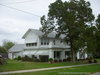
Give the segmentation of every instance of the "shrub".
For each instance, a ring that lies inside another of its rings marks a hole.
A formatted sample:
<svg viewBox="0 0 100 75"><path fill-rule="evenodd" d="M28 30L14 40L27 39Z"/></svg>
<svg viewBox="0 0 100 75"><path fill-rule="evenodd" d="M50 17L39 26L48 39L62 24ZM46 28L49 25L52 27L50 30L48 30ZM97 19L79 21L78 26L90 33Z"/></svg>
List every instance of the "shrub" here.
<svg viewBox="0 0 100 75"><path fill-rule="evenodd" d="M68 59L63 59L63 62L66 62L67 60Z"/></svg>
<svg viewBox="0 0 100 75"><path fill-rule="evenodd" d="M38 58L34 56L33 58L32 56L33 61L38 62L41 60L37 59Z"/></svg>
<svg viewBox="0 0 100 75"><path fill-rule="evenodd" d="M0 56L0 65L6 64L6 62L7 64L6 59L4 59L4 58Z"/></svg>
<svg viewBox="0 0 100 75"><path fill-rule="evenodd" d="M97 63L97 60L93 59L95 60L92 62Z"/></svg>
<svg viewBox="0 0 100 75"><path fill-rule="evenodd" d="M88 60L88 64L89 62L91 65L92 61L93 60Z"/></svg>
<svg viewBox="0 0 100 75"><path fill-rule="evenodd" d="M71 61L71 57L68 57L67 60L69 63Z"/></svg>
<svg viewBox="0 0 100 75"><path fill-rule="evenodd" d="M34 60L26 55L24 56L26 57L22 57L22 61L32 61Z"/></svg>
<svg viewBox="0 0 100 75"><path fill-rule="evenodd" d="M54 60L54 62L58 62L58 60Z"/></svg>
<svg viewBox="0 0 100 75"><path fill-rule="evenodd" d="M21 56L19 56L18 55L17 60L21 60Z"/></svg>
<svg viewBox="0 0 100 75"><path fill-rule="evenodd" d="M52 63L53 63L53 58L49 58L49 62Z"/></svg>
<svg viewBox="0 0 100 75"><path fill-rule="evenodd" d="M21 60L21 56L17 56L19 57L14 58L14 60Z"/></svg>
<svg viewBox="0 0 100 75"><path fill-rule="evenodd" d="M61 62L63 61L59 59L59 62Z"/></svg>

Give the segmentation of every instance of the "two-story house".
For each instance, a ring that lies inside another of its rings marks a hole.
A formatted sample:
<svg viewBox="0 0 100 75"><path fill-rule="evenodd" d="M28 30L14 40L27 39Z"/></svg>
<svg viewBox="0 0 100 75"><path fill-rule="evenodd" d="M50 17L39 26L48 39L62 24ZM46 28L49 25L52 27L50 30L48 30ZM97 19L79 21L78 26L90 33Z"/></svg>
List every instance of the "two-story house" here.
<svg viewBox="0 0 100 75"><path fill-rule="evenodd" d="M49 33L47 36L48 37L43 37L43 35L44 35L42 31L34 29L29 29L24 35L22 38L25 39L25 44L18 44L14 45L10 50L9 48L9 53L8 55L10 59L11 59L15 58L19 56L23 57L23 56L27 55L31 57L34 56L38 58L39 59L45 58L44 62L45 60L46 62L49 58L53 58L55 60L62 60L67 58L70 54L70 47L67 43L63 41L64 35L60 36L59 38L55 38L56 34L56 32ZM79 52L77 55L77 58L79 58ZM85 59L87 57L86 53L85 55Z"/></svg>

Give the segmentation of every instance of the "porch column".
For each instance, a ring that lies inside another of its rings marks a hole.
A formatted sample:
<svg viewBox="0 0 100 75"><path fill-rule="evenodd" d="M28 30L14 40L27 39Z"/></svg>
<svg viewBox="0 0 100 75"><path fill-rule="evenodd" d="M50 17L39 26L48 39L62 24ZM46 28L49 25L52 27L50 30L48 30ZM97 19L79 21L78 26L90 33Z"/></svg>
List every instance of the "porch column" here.
<svg viewBox="0 0 100 75"><path fill-rule="evenodd" d="M77 59L80 59L80 55L78 51L77 54Z"/></svg>
<svg viewBox="0 0 100 75"><path fill-rule="evenodd" d="M60 59L63 61L64 58L65 60L65 51L61 51L61 55Z"/></svg>
<svg viewBox="0 0 100 75"><path fill-rule="evenodd" d="M55 51L51 50L49 52L49 58L55 59L54 58L54 52Z"/></svg>

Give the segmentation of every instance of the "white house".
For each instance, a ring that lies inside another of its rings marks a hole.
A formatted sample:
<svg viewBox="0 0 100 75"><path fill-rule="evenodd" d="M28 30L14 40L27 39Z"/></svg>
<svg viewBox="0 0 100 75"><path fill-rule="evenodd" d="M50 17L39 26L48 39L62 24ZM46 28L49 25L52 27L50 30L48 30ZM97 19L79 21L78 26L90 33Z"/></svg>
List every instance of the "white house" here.
<svg viewBox="0 0 100 75"><path fill-rule="evenodd" d="M19 56L23 57L23 56L27 55L31 57L34 56L38 58L39 59L45 58L45 62L46 61L50 58L53 58L55 60L62 60L67 58L68 56L69 58L70 52L70 47L67 43L62 40L64 37L64 35L60 36L60 38L55 38L56 34L56 32L49 33L47 36L48 37L43 37L44 33L43 35L43 32L35 29L29 29L24 35L22 38L25 39L25 44L18 44L14 45L11 49L9 49L8 57L11 59L15 58ZM77 58L79 59L80 58L79 51L77 54ZM84 53L85 57L86 59L87 57L86 53L85 55Z"/></svg>

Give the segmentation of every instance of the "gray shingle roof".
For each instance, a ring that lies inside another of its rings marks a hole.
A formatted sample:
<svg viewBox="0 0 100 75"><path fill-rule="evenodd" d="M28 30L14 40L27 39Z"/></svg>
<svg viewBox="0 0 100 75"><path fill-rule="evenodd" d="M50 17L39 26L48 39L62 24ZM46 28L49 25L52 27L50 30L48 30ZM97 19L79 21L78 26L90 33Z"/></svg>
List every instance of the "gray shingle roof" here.
<svg viewBox="0 0 100 75"><path fill-rule="evenodd" d="M24 48L25 44L18 44L14 45L11 49L10 47L9 52L18 52L24 50Z"/></svg>
<svg viewBox="0 0 100 75"><path fill-rule="evenodd" d="M41 37L45 34L41 31L36 29L30 29L24 34L23 38L26 38L24 37L28 35L27 34L31 31ZM52 32L48 34L47 37L50 38L55 38L57 33L56 32ZM66 36L62 35L61 38L64 38Z"/></svg>
<svg viewBox="0 0 100 75"><path fill-rule="evenodd" d="M39 36L43 36L44 34L42 31L34 29L31 29L31 31L35 33ZM54 38L56 36L56 32L52 32L48 34L47 37L52 38Z"/></svg>

